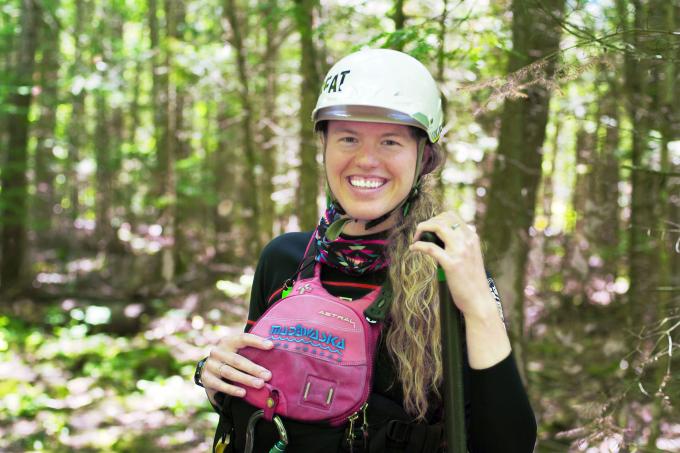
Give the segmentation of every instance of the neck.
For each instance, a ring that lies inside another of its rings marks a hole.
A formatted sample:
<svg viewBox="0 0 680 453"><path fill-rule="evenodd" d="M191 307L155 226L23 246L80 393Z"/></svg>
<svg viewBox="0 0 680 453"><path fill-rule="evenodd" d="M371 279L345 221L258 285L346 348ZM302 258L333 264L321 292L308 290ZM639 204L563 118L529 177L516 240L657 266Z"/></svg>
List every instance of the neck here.
<svg viewBox="0 0 680 453"><path fill-rule="evenodd" d="M364 236L370 234L377 233L391 229L392 227L396 225L396 213L393 213L389 218L377 225L367 230L364 225L370 220L361 220L351 221L346 224L342 230L343 234L351 236Z"/></svg>

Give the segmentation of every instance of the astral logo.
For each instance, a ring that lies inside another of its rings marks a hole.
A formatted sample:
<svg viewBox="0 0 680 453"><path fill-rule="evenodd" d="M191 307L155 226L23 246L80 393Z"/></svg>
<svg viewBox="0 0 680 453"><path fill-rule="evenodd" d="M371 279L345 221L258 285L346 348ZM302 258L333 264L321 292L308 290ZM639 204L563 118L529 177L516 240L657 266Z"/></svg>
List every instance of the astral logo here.
<svg viewBox="0 0 680 453"><path fill-rule="evenodd" d="M340 320L351 324L355 329L356 327L355 321L347 317L334 313L322 310L317 313L319 314L328 317Z"/></svg>

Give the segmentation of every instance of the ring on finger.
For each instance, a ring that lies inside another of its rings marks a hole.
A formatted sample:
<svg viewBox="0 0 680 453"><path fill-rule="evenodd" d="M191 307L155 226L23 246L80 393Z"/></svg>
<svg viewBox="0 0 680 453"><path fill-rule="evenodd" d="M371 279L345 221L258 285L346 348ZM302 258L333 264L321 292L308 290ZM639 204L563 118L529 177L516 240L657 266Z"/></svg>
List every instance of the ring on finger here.
<svg viewBox="0 0 680 453"><path fill-rule="evenodd" d="M454 231L456 229L461 225L458 223L454 223L456 224L451 225L451 227Z"/></svg>
<svg viewBox="0 0 680 453"><path fill-rule="evenodd" d="M218 369L218 375L222 376L221 369L228 364L224 363L222 363Z"/></svg>

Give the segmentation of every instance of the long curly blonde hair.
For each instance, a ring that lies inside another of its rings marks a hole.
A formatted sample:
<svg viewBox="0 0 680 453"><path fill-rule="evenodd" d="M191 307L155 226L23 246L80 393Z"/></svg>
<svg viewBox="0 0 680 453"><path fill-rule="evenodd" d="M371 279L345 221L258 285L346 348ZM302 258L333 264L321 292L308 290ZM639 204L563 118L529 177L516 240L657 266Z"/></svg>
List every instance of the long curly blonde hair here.
<svg viewBox="0 0 680 453"><path fill-rule="evenodd" d="M429 405L428 394L441 400L440 388L443 378L442 351L438 293L436 277L436 262L430 257L421 253L409 251L417 224L434 216L441 211L441 204L435 193L431 175L426 175L423 180L419 196L412 202L408 213L391 232L388 249L388 253L391 264L388 272L393 294L390 316L391 320L385 338L387 348L395 364L404 395L404 410L418 420L425 419Z"/></svg>

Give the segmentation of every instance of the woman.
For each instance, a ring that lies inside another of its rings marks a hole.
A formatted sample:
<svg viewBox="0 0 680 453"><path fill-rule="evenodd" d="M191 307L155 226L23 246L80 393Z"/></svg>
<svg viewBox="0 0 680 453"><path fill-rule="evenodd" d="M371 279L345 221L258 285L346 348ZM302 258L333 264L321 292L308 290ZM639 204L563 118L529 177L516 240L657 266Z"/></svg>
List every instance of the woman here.
<svg viewBox="0 0 680 453"><path fill-rule="evenodd" d="M291 452L380 451L428 452L443 451L441 338L435 270L437 262L443 269L454 301L464 316L466 334L464 376L468 446L471 452L532 452L536 434L535 420L512 357L510 344L490 279L486 276L478 236L454 211L440 213L430 174L443 160L437 143L443 123L439 90L426 68L408 55L387 49L370 49L351 54L333 66L326 77L312 118L322 141L329 204L315 232L316 260L322 264L321 280L328 293L353 300L388 282L392 287L391 308L383 326L374 366L373 384L366 415L368 439L357 439L347 426L335 427L284 420ZM246 346L267 350L273 347L270 340L243 332L223 339L197 367L196 380L205 387L210 401L221 414L215 446L226 451L243 451L247 421L256 409L241 400L250 387L260 388L272 377L265 364L255 364L236 352ZM296 274L311 233L286 233L265 246L255 272L247 331L271 304L280 298L284 282ZM256 426L254 451L268 451L280 436L272 423L261 423ZM445 248L417 240L424 231L433 232L444 242Z"/></svg>

